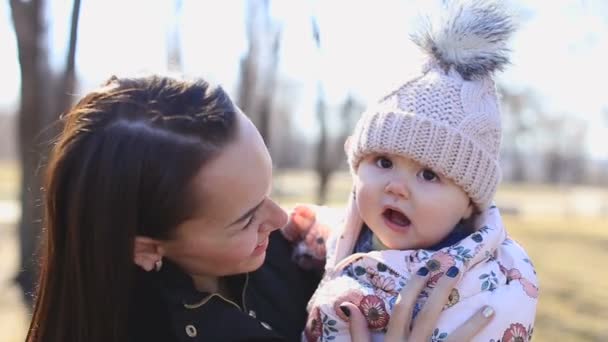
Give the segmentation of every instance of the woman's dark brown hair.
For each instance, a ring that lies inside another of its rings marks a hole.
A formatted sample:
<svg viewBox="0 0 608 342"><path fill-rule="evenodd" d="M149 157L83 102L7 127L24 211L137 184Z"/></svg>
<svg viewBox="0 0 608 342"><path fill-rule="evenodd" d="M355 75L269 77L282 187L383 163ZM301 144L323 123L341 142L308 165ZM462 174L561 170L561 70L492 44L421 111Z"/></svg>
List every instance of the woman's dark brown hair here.
<svg viewBox="0 0 608 342"><path fill-rule="evenodd" d="M172 229L189 216L195 204L188 186L200 168L234 138L237 109L222 88L212 88L204 81L185 81L156 76L143 78L121 79L112 77L104 87L85 96L63 118L65 126L52 152L45 180L45 199L44 235L41 250L41 269L33 316L26 341L99 342L128 340L130 290L135 286L136 268L133 262L134 237L140 235L161 239L170 238Z"/></svg>

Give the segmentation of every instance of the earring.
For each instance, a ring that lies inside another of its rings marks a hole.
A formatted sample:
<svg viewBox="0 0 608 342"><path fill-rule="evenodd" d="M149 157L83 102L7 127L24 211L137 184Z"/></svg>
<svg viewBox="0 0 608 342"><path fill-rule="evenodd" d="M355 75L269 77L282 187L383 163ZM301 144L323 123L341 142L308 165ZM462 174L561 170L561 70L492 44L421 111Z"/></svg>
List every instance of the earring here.
<svg viewBox="0 0 608 342"><path fill-rule="evenodd" d="M160 271L162 267L162 258L158 260L155 263L154 267L156 272Z"/></svg>

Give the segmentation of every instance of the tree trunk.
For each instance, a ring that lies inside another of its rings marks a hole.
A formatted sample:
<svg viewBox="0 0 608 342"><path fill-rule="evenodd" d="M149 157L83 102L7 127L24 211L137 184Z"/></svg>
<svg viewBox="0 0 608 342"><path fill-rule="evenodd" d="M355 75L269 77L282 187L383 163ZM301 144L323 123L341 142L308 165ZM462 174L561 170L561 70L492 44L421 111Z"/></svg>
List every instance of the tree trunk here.
<svg viewBox="0 0 608 342"><path fill-rule="evenodd" d="M268 149L271 149L271 137L272 115L274 111L273 102L275 96L276 84L278 69L279 56L281 33L280 29L277 29L274 33L273 41L269 64L269 68L266 74L266 78L265 91L261 97L258 112L258 129L265 142Z"/></svg>
<svg viewBox="0 0 608 342"><path fill-rule="evenodd" d="M271 132L271 117L274 110L273 105L278 69L278 61L281 33L281 27L270 17L270 4L268 0L247 0L246 31L248 42L248 51L241 61L240 68L240 81L237 101L238 105L256 126L265 142L269 147Z"/></svg>
<svg viewBox="0 0 608 342"><path fill-rule="evenodd" d="M317 117L319 124L319 139L317 147L317 156L315 169L317 174L318 180L317 196L316 203L320 205L325 204L327 200L327 194L329 179L331 172L331 168L329 159L327 155L328 151L329 134L327 125L326 110L326 106L323 93L319 84L317 108Z"/></svg>
<svg viewBox="0 0 608 342"><path fill-rule="evenodd" d="M45 4L43 0L22 1L18 0L10 0L11 12L16 36L21 77L20 104L18 119L18 155L22 174L20 195L22 215L19 224L20 254L20 265L16 280L23 292L25 301L31 305L37 273L37 259L36 255L38 242L41 232L42 212L42 178L51 140L56 134L59 125L53 125L60 112L70 105L75 81L75 57L78 17L80 1L75 0L73 6L72 25L65 73L59 85L50 68L48 59L47 40L44 18ZM59 88L61 94L54 92Z"/></svg>
<svg viewBox="0 0 608 342"><path fill-rule="evenodd" d="M327 200L327 196L329 180L333 169L331 163L329 156L329 131L327 121L327 110L325 100L325 95L323 89L323 82L319 78L317 85L317 105L316 112L319 125L319 139L317 147L317 155L315 169L318 178L317 195L316 203L320 205L325 204ZM313 40L314 40L320 57L321 55L321 37L319 27L316 19L313 15L311 18Z"/></svg>
<svg viewBox="0 0 608 342"><path fill-rule="evenodd" d="M18 152L22 170L20 199L21 199L22 216L19 225L21 271L17 276L17 281L23 291L26 301L31 302L30 294L33 293L36 274L36 266L34 255L40 230L41 211L39 199L40 180L38 176L40 155L42 154L41 144L36 140L43 126L48 121L44 112L49 102L44 90L44 80L50 79L47 61L47 51L43 42L45 33L42 21L43 4L41 0L35 0L28 2L16 0L11 0L10 4L17 42L21 76L21 87L20 108L18 120Z"/></svg>
<svg viewBox="0 0 608 342"><path fill-rule="evenodd" d="M73 0L73 4L71 22L70 37L64 73L62 79L62 83L59 89L60 93L57 97L58 101L56 112L62 112L68 110L74 101L73 93L76 86L76 80L75 61L77 42L80 7L81 1L79 0Z"/></svg>
<svg viewBox="0 0 608 342"><path fill-rule="evenodd" d="M237 103L239 107L255 124L256 120L254 102L256 91L256 85L258 82L259 74L258 70L259 66L258 54L259 54L259 37L260 32L258 20L258 8L254 2L247 1L246 32L248 43L248 49L246 53L242 58L240 64L240 76Z"/></svg>

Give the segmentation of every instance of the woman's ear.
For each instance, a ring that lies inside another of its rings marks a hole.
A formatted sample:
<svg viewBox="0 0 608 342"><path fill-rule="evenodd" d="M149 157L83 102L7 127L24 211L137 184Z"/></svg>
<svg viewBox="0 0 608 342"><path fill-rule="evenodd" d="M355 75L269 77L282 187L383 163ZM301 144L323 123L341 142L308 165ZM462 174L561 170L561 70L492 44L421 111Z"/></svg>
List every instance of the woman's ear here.
<svg viewBox="0 0 608 342"><path fill-rule="evenodd" d="M153 239L148 237L140 236L136 236L134 242L134 253L133 257L134 263L146 271L150 271L154 269L159 262L162 262L162 258L164 254L164 251L159 240Z"/></svg>

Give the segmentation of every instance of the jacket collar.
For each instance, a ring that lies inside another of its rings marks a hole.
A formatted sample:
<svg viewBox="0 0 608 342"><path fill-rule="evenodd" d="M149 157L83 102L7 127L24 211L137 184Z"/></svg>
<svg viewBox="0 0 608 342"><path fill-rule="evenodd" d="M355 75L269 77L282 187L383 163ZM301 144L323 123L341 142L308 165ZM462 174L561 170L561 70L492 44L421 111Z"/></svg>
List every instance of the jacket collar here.
<svg viewBox="0 0 608 342"><path fill-rule="evenodd" d="M239 310L244 311L244 292L246 288L248 280L248 274L240 274L223 278L230 293L231 300L218 293L203 292L196 289L192 278L184 272L175 264L166 259L162 268L158 273L158 277L160 284L161 293L167 300L170 304L182 306L189 309L197 308L203 306L213 297L218 297L228 303L237 307Z"/></svg>

